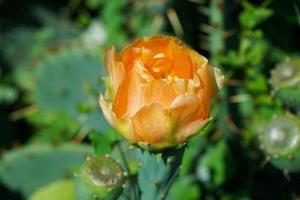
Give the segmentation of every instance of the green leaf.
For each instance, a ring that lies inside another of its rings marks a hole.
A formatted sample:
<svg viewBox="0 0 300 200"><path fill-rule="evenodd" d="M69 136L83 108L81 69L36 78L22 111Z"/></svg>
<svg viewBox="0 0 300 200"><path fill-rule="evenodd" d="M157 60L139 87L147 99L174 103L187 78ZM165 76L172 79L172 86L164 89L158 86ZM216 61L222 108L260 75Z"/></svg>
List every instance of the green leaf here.
<svg viewBox="0 0 300 200"><path fill-rule="evenodd" d="M91 141L95 151L97 155L101 155L108 154L112 151L113 145L113 143L119 138L115 135L117 134L111 129L103 133L93 132L92 131L89 135L89 138Z"/></svg>
<svg viewBox="0 0 300 200"><path fill-rule="evenodd" d="M261 23L271 16L272 16L273 12L272 10L264 7L256 7L248 2L249 1L243 1L242 4L245 10L241 13L239 17L239 21L242 27L250 29L252 29L254 28Z"/></svg>
<svg viewBox="0 0 300 200"><path fill-rule="evenodd" d="M191 179L190 177L186 176L181 176L183 177L178 177L178 178L175 182L170 191L170 196L172 200L192 200L199 199L200 195L200 193L199 189L196 184L192 184Z"/></svg>

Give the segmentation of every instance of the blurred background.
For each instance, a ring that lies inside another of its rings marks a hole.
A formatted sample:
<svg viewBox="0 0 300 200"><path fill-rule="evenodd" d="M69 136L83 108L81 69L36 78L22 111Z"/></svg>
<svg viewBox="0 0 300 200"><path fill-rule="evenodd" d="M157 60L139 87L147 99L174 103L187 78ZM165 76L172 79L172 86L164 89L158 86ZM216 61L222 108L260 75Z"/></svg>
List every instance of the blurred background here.
<svg viewBox="0 0 300 200"><path fill-rule="evenodd" d="M0 196L1 200L44 199L38 195L60 193L64 191L74 193L72 184L66 181L82 163L86 156L92 152L103 154L111 151L111 147L118 137L104 119L98 105L99 92L104 88L101 78L105 74L103 59L105 49L113 45L119 50L134 39L139 37L160 34L174 35L182 39L185 43L210 59L212 64L221 68L228 79L212 111L215 119L200 136L195 137L189 142L180 176L171 190L169 199L180 200L209 200L220 199L224 200L277 199L300 199L300 121L299 117L300 97L300 0L294 0L247 0L86 0L0 0ZM54 200L59 200L59 197L48 198Z"/></svg>

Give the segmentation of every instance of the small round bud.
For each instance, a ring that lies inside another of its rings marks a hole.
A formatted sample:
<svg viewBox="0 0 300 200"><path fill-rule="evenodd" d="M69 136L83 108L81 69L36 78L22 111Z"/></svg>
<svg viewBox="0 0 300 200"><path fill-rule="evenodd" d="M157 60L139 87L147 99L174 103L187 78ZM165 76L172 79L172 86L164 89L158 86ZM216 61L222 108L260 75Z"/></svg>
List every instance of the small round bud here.
<svg viewBox="0 0 300 200"><path fill-rule="evenodd" d="M259 134L261 134L259 138L260 145L262 149L271 159L270 162L280 169L285 169L289 171L296 171L300 170L300 120L296 117L290 114L285 114L287 115L282 115L274 118L269 121L266 125L264 131Z"/></svg>
<svg viewBox="0 0 300 200"><path fill-rule="evenodd" d="M300 108L300 94L299 96L300 90L300 59L292 59L284 62L278 65L275 69L271 71L271 78L270 82L274 90L274 93L280 98L289 106L294 109L299 110Z"/></svg>
<svg viewBox="0 0 300 200"><path fill-rule="evenodd" d="M115 161L109 157L105 156L99 156L95 157L91 157L85 161L80 171L76 177L77 189L77 195L78 199L86 200L93 199L96 195L98 199L108 198L111 196L113 196L119 192L124 182L123 172L120 165Z"/></svg>

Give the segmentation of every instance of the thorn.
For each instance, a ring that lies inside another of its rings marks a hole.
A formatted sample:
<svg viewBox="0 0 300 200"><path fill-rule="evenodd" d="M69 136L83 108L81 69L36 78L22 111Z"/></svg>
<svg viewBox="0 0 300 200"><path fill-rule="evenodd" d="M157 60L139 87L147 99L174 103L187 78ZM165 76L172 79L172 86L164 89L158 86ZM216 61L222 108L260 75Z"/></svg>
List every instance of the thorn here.
<svg viewBox="0 0 300 200"><path fill-rule="evenodd" d="M291 180L290 177L288 170L284 170L283 173L284 177L289 181Z"/></svg>
<svg viewBox="0 0 300 200"><path fill-rule="evenodd" d="M198 4L203 4L204 2L204 0L188 0L191 2Z"/></svg>
<svg viewBox="0 0 300 200"><path fill-rule="evenodd" d="M260 169L263 169L270 161L271 160L270 157L266 157L262 162L260 166Z"/></svg>
<svg viewBox="0 0 300 200"><path fill-rule="evenodd" d="M126 177L129 175L128 172L124 172L123 175Z"/></svg>
<svg viewBox="0 0 300 200"><path fill-rule="evenodd" d="M161 198L159 199L164 199L166 194L164 191L163 194L162 192L160 196Z"/></svg>
<svg viewBox="0 0 300 200"><path fill-rule="evenodd" d="M167 160L167 164L169 164L169 165L175 160L172 158L168 158Z"/></svg>
<svg viewBox="0 0 300 200"><path fill-rule="evenodd" d="M169 9L167 12L167 16L174 30L177 35L183 35L184 31L178 16L174 9Z"/></svg>
<svg viewBox="0 0 300 200"><path fill-rule="evenodd" d="M205 6L199 6L198 11L199 12L204 15L209 16L210 14L210 9Z"/></svg>
<svg viewBox="0 0 300 200"><path fill-rule="evenodd" d="M153 179L152 182L154 185L155 186L156 186L157 188L158 184L157 180Z"/></svg>
<svg viewBox="0 0 300 200"><path fill-rule="evenodd" d="M234 35L237 31L235 30L227 30L229 31L224 31L223 34L223 38L226 39Z"/></svg>
<svg viewBox="0 0 300 200"><path fill-rule="evenodd" d="M212 27L210 25L203 23L202 22L199 26L199 30L207 34L208 34L212 31Z"/></svg>

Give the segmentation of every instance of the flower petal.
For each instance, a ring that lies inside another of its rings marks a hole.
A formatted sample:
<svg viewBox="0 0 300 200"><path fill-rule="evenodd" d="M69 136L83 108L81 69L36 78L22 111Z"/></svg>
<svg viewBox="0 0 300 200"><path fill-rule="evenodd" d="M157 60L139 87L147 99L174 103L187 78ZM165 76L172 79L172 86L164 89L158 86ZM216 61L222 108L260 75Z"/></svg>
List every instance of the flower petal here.
<svg viewBox="0 0 300 200"><path fill-rule="evenodd" d="M105 58L105 66L107 70L112 81L113 86L115 93L124 78L125 74L125 70L123 64L120 62L116 62L115 59L115 49L116 48L112 47L106 51Z"/></svg>
<svg viewBox="0 0 300 200"><path fill-rule="evenodd" d="M102 110L104 116L111 126L114 126L115 117L114 117L112 112L111 111L111 105L106 101L105 100L103 94L100 94L99 103L100 106Z"/></svg>
<svg viewBox="0 0 300 200"><path fill-rule="evenodd" d="M136 142L136 141L140 140L140 137L134 133L133 127L132 120L128 118L120 119L116 118L113 112L111 112L111 103L107 102L102 94L100 94L99 103L102 110L104 116L111 126L115 128L120 134L128 140L132 142Z"/></svg>
<svg viewBox="0 0 300 200"><path fill-rule="evenodd" d="M202 99L196 94L192 95L181 95L177 97L172 103L170 108L170 112L173 120L176 125L176 132L175 136L177 142L181 143L185 141L194 135L198 133L203 126L210 120L208 116L208 112L204 104Z"/></svg>
<svg viewBox="0 0 300 200"><path fill-rule="evenodd" d="M176 140L178 143L182 143L186 141L190 138L198 133L199 133L199 131L205 127L205 125L213 118L209 118L204 120L199 120L191 122L192 123L187 124L179 129L176 133Z"/></svg>
<svg viewBox="0 0 300 200"><path fill-rule="evenodd" d="M158 144L163 145L163 144L171 142L167 140L172 131L172 127L170 119L168 113L163 108L160 104L154 103L153 103L142 108L132 119L135 132L137 134L143 139L141 140L150 144Z"/></svg>
<svg viewBox="0 0 300 200"><path fill-rule="evenodd" d="M194 94L192 95L181 95L177 96L171 104L170 108L171 116L172 114L172 119L175 120L176 124L178 124L178 126L181 126L192 121L198 120L202 120L208 118L208 113L203 104L203 101L198 95Z"/></svg>
<svg viewBox="0 0 300 200"><path fill-rule="evenodd" d="M176 95L172 87L166 82L161 80L155 79L154 79L149 83L148 83L146 88L145 91L145 100L146 104L158 103L159 104L165 109L168 109L172 101L173 101L176 96Z"/></svg>
<svg viewBox="0 0 300 200"><path fill-rule="evenodd" d="M198 92L200 98L201 97L202 98L205 106L207 110L209 110L210 105L215 95L218 90L217 83L215 77L214 71L210 65L206 61L197 71L197 72L201 81L201 86Z"/></svg>
<svg viewBox="0 0 300 200"><path fill-rule="evenodd" d="M138 110L144 106L144 96L143 82L142 78L138 73L138 71L137 66L135 66L121 84L117 92L113 106L112 110L116 115L117 118L122 118L128 115L130 117L134 116Z"/></svg>

